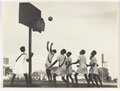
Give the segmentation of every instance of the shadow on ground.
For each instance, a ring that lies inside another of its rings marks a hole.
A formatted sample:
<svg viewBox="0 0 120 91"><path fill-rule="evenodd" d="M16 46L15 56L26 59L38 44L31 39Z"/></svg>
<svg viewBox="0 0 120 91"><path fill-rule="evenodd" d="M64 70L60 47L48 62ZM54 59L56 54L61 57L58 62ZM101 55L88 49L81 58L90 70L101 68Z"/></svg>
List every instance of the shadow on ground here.
<svg viewBox="0 0 120 91"><path fill-rule="evenodd" d="M30 87L35 88L97 88L99 87L87 87L87 84L85 83L79 83L79 86L77 87L73 87L71 83L70 82L70 87L66 87L66 84L65 83L61 81L57 81L57 86L55 87L47 81L33 81L32 84L32 86ZM11 84L10 80L4 80L3 82L3 86L4 88L9 87L14 88L19 87L26 88L26 85L24 80L17 80L14 82L14 86L11 86ZM102 88L117 88L117 85L108 84L110 85L106 84L102 84L104 85L101 87L98 88ZM29 88L28 86L27 88Z"/></svg>

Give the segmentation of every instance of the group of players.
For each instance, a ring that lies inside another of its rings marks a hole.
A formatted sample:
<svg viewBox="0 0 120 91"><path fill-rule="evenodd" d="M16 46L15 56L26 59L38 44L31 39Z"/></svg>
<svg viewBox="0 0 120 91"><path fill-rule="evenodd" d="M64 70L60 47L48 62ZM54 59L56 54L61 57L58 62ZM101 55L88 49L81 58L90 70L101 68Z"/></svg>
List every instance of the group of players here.
<svg viewBox="0 0 120 91"><path fill-rule="evenodd" d="M90 64L86 64L86 57L84 56L85 54L85 50L82 49L79 53L79 55L77 61L72 63L72 59L71 57L72 53L68 51L67 53L65 49L61 49L60 54L54 62L52 62L52 60L54 56L57 51L54 49L52 49L53 43L50 44L50 49L49 46L49 42L47 42L47 49L49 53L45 64L46 72L48 79L51 85L52 82L53 84L56 88L56 76L61 76L62 79L66 84L68 88L70 86L69 81L70 78L73 86L74 87L78 87L78 77L77 79L78 74L83 74L87 82L87 86L96 86L98 87L103 84L102 83L102 82L98 74L98 67L97 60L95 56L98 53L94 50L92 51L90 56L90 60L91 60ZM18 74L24 75L27 87L28 85L28 76L26 67L27 63L28 61L29 63L29 59L27 58L27 54L25 52L25 47L24 46L20 47L21 54L20 52L20 54L16 60L15 69L13 71L13 76L11 80L11 85L12 87L17 73ZM74 64L76 64L79 63L79 66L74 75L74 78L72 77L73 73L72 66ZM52 69L53 67L58 61L59 63L59 64L56 70L51 74ZM90 67L89 74L88 73L87 67ZM33 55L33 53L31 53L31 58ZM100 85L98 83L99 80L100 84ZM74 84L74 80L75 79L75 82Z"/></svg>
<svg viewBox="0 0 120 91"><path fill-rule="evenodd" d="M65 49L62 49L60 52L60 54L54 62L52 62L52 60L56 52L57 52L56 49L52 49L53 43L50 44L50 49L49 47L49 43L50 43L48 40L47 45L47 50L49 53L47 57L46 63L45 64L46 72L48 79L51 85L52 82L53 84L56 88L56 76L61 76L62 80L65 82L67 87L71 86L70 85L69 78L71 79L72 85L74 87L78 87L78 77L77 79L78 74L83 74L87 82L87 86L89 87L91 86L95 86L99 87L101 85L102 87L102 81L99 76L98 73L98 67L97 60L95 56L98 53L94 50L92 51L90 55L90 60L91 60L90 64L86 64L85 50L82 49L79 53L79 54L78 58L76 62L72 63L72 59L71 57L72 53L69 50L67 53ZM78 68L75 73L74 75L74 79L73 80L72 73L73 75L72 65L74 64L78 64L79 62ZM55 65L58 61L59 63L59 64L57 68L53 73L52 75L51 73L53 65ZM89 71L89 75L88 72L87 67L90 67ZM100 85L97 83L100 82ZM75 78L75 82L74 84L74 80Z"/></svg>

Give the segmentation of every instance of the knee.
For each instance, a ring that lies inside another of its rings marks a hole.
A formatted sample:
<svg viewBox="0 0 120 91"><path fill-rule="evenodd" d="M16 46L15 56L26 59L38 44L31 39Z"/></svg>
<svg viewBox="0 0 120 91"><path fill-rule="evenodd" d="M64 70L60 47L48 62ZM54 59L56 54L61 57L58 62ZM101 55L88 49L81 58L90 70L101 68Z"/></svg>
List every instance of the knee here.
<svg viewBox="0 0 120 91"><path fill-rule="evenodd" d="M50 72L49 71L49 69L46 69L46 73Z"/></svg>
<svg viewBox="0 0 120 91"><path fill-rule="evenodd" d="M92 80L92 76L88 76L88 79Z"/></svg>
<svg viewBox="0 0 120 91"><path fill-rule="evenodd" d="M87 74L84 74L85 77L87 77Z"/></svg>
<svg viewBox="0 0 120 91"><path fill-rule="evenodd" d="M56 74L53 74L54 79L56 76Z"/></svg>
<svg viewBox="0 0 120 91"><path fill-rule="evenodd" d="M51 72L49 68L48 70L49 74Z"/></svg>
<svg viewBox="0 0 120 91"><path fill-rule="evenodd" d="M93 74L93 78L96 79L96 74Z"/></svg>
<svg viewBox="0 0 120 91"><path fill-rule="evenodd" d="M68 74L67 77L70 77L70 74Z"/></svg>
<svg viewBox="0 0 120 91"><path fill-rule="evenodd" d="M78 74L76 72L74 76L77 77Z"/></svg>
<svg viewBox="0 0 120 91"><path fill-rule="evenodd" d="M69 75L70 78L72 78L72 75Z"/></svg>
<svg viewBox="0 0 120 91"><path fill-rule="evenodd" d="M17 74L13 74L12 78L13 76L13 79L16 75Z"/></svg>
<svg viewBox="0 0 120 91"><path fill-rule="evenodd" d="M66 78L62 77L62 81L63 80Z"/></svg>
<svg viewBox="0 0 120 91"><path fill-rule="evenodd" d="M73 79L71 75L70 74L70 79Z"/></svg>
<svg viewBox="0 0 120 91"><path fill-rule="evenodd" d="M66 78L69 78L69 75L67 75Z"/></svg>

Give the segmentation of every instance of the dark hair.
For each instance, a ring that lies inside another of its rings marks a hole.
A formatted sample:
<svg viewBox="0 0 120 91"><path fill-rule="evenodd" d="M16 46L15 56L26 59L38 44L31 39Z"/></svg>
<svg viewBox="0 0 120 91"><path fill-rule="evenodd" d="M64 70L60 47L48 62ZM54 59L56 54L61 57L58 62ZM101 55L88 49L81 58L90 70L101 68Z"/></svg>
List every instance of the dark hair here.
<svg viewBox="0 0 120 91"><path fill-rule="evenodd" d="M56 53L57 52L54 48L52 51L52 52Z"/></svg>
<svg viewBox="0 0 120 91"><path fill-rule="evenodd" d="M73 53L70 52L66 52L68 53L65 55L69 56Z"/></svg>
<svg viewBox="0 0 120 91"><path fill-rule="evenodd" d="M85 50L82 49L80 52L80 54L85 54Z"/></svg>
<svg viewBox="0 0 120 91"><path fill-rule="evenodd" d="M61 54L65 54L66 52L65 48L64 50L63 48L60 52Z"/></svg>
<svg viewBox="0 0 120 91"><path fill-rule="evenodd" d="M91 55L96 55L97 53L94 49L91 53Z"/></svg>
<svg viewBox="0 0 120 91"><path fill-rule="evenodd" d="M21 46L20 49L21 52L25 52L25 47L23 46Z"/></svg>
<svg viewBox="0 0 120 91"><path fill-rule="evenodd" d="M90 58L90 60L95 56L91 55Z"/></svg>

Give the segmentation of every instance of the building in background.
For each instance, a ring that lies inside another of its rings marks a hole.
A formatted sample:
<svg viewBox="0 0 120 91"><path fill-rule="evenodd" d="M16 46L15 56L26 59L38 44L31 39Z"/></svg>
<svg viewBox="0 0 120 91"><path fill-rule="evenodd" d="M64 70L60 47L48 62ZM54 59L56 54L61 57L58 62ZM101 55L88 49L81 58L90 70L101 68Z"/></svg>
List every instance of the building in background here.
<svg viewBox="0 0 120 91"><path fill-rule="evenodd" d="M3 60L3 79L10 79L12 75L12 69L10 68L9 59L9 58L4 57Z"/></svg>

